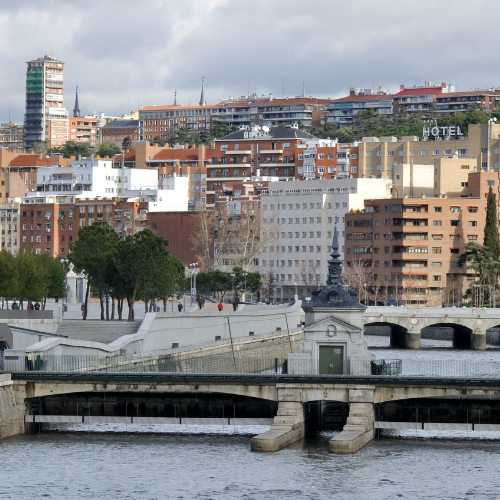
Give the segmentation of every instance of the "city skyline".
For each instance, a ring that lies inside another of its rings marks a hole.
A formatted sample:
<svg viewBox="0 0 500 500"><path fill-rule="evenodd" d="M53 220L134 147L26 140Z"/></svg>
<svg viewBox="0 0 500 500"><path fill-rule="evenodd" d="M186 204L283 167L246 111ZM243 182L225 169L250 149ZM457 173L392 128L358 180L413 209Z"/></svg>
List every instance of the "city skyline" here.
<svg viewBox="0 0 500 500"><path fill-rule="evenodd" d="M488 11L488 16L481 20L481 36L465 37L470 30L470 4L463 1L454 2L452 11L449 6L424 1L413 11L410 2L382 1L374 8L372 2L362 0L351 6L335 1L313 0L306 5L295 0L267 2L260 0L245 5L227 0L187 0L180 5L172 1L151 0L145 9L135 2L90 1L84 6L53 0L38 2L27 0L18 5L1 5L0 10L1 54L4 66L9 68L8 77L0 81L0 122L11 121L22 123L25 110L26 61L48 54L66 63L65 107L72 110L75 89L78 84L83 115L103 111L110 115L118 115L143 106L173 104L176 89L178 105L194 104L199 102L202 76L205 76L205 93L207 102L214 103L231 95L237 97L250 93L292 96L302 94L304 82L306 95L333 99L347 95L350 87L377 88L396 92L400 85L422 85L427 80L452 84L459 90L500 86L500 74L486 59L485 46L494 46L494 22L497 5L487 0L475 2L474 11L478 14Z"/></svg>

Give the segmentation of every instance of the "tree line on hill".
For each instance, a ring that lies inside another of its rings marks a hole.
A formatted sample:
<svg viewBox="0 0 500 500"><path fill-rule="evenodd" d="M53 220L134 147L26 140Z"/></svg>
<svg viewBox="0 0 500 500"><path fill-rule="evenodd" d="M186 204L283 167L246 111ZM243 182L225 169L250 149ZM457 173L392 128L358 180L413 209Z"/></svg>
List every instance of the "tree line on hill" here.
<svg viewBox="0 0 500 500"><path fill-rule="evenodd" d="M368 109L361 111L354 116L353 124L342 128L335 123L327 123L323 128L313 128L310 134L323 139L328 137L332 139L337 138L342 143L351 143L365 137L373 137L392 136L400 138L404 136L416 136L422 138L423 127L429 127L429 122L436 122L439 127L459 126L465 137L468 132L468 125L486 123L492 117L500 118L500 108L494 109L491 114L479 109L476 104L469 104L465 112L451 113L439 118L437 105L432 103L429 110L425 110L425 116L420 110L410 114L403 106L391 120L372 109Z"/></svg>

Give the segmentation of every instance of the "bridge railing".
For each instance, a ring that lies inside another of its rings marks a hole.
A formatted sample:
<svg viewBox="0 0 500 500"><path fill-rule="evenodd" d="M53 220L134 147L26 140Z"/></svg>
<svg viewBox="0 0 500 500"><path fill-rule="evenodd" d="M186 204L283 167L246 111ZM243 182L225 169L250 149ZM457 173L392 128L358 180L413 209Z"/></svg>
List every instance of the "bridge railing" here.
<svg viewBox="0 0 500 500"><path fill-rule="evenodd" d="M283 357L250 357L226 355L183 357L172 355L151 358L134 355L105 357L91 356L48 356L44 355L18 356L5 355L4 372L17 373L30 371L37 372L74 373L111 373L134 372L161 373L218 374L260 374L319 375L402 376L433 378L481 378L500 379L500 364L492 361L478 362L474 361L432 360L425 361L417 360L382 359L372 360L348 360L341 365L313 359L305 360L289 360Z"/></svg>

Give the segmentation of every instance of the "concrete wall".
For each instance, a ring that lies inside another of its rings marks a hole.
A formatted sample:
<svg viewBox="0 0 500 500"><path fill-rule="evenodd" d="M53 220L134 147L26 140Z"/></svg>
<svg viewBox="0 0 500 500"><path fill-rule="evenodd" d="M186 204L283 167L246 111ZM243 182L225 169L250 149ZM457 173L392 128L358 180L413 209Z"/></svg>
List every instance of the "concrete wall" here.
<svg viewBox="0 0 500 500"><path fill-rule="evenodd" d="M22 310L0 309L0 320L44 320L53 320L53 310Z"/></svg>
<svg viewBox="0 0 500 500"><path fill-rule="evenodd" d="M280 330L285 334L289 331L296 331L300 322L301 302L297 301L291 307L268 308L265 315L250 308L234 314L221 314L216 311L193 315L180 315L176 313L147 313L137 333L123 336L109 344L58 337L45 338L25 349L8 354L24 356L25 352L49 355L127 355L159 355L170 351L178 344L177 348L187 350L197 347L209 346L219 337L224 340L249 337L251 332L255 335L272 334Z"/></svg>

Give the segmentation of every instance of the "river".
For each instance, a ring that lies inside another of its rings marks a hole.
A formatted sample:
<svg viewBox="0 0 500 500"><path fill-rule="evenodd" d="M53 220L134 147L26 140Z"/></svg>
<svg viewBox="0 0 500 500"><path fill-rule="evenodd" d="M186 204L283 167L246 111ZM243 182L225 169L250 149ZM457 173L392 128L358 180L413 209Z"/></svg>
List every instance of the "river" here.
<svg viewBox="0 0 500 500"><path fill-rule="evenodd" d="M56 427L50 432L13 437L0 441L2 472L1 499L94 499L125 500L196 499L202 500L299 499L377 500L404 499L498 499L500 495L500 433L474 433L474 437L463 432L389 431L379 440L375 440L353 455L333 455L328 452L328 441L335 433L324 432L308 437L277 453L263 454L250 452L250 438L266 428L251 428L179 426L130 426L104 424L98 425ZM449 350L439 341L432 341L431 350L415 351L385 349L388 338L371 336L368 340L378 358L397 358L430 356L435 359L463 359L500 361L500 349L483 352Z"/></svg>
<svg viewBox="0 0 500 500"><path fill-rule="evenodd" d="M249 452L250 435L164 434L34 433L7 439L0 444L2 455L2 483L0 499L48 498L53 499L145 499L201 499L205 500L268 499L354 499L358 500L419 499L497 499L500 491L498 441L457 439L438 440L434 439L388 438L373 442L353 455L342 456L329 454L326 447L332 434L324 433L305 439L278 453L262 454Z"/></svg>

